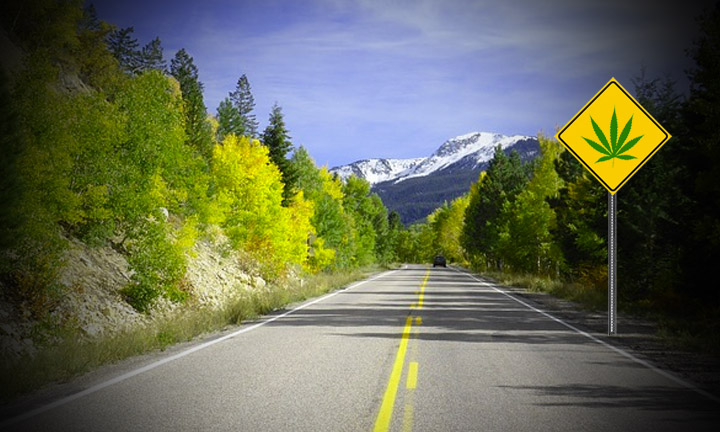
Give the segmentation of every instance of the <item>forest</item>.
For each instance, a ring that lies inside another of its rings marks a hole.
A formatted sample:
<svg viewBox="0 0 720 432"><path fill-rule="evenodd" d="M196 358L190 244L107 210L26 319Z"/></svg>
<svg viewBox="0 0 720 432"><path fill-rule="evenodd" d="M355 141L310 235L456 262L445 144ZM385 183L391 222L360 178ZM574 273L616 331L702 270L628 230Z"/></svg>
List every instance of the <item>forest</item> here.
<svg viewBox="0 0 720 432"><path fill-rule="evenodd" d="M0 177L2 199L0 240L2 296L25 306L38 319L50 312L64 289L56 280L71 238L90 245L111 247L126 256L133 276L121 294L137 311L146 311L158 297L182 303L190 294L185 275L189 257L198 239L223 236L240 259L254 262L262 277L271 282L292 272L312 273L341 271L394 260L393 232L401 228L366 182L355 178L344 183L316 165L306 149L293 146L281 107L277 103L269 114L267 129L259 131L249 79L243 74L214 113L209 113L203 99L203 85L191 54L181 48L167 64L159 37L144 44L133 38L133 28L120 29L98 19L92 6L84 7L82 1L3 2L2 27L23 57L13 63L5 55L1 89L2 163Z"/></svg>
<svg viewBox="0 0 720 432"><path fill-rule="evenodd" d="M720 5L700 19L700 37L688 51L695 64L689 72L690 90L687 96L680 94L672 80L665 78L649 78L643 69L633 82L634 97L674 136L618 193L618 292L620 309L653 317L672 332L684 334L689 345L720 352L720 293L710 271L720 256L720 91ZM605 310L607 303L607 192L574 157L555 140L540 135L541 157L524 165L516 154L507 156L498 148L488 168L465 195L435 210L425 224L412 227L406 234L412 247L399 250L402 259L430 259L432 253L442 253L455 262L466 264L479 271L503 275L529 275L537 286L580 301L593 309Z"/></svg>
<svg viewBox="0 0 720 432"><path fill-rule="evenodd" d="M93 9L78 1L3 1L2 29L20 54L4 56L0 84L1 169L0 173L0 283L3 297L25 305L37 318L49 313L63 289L56 279L71 238L90 245L109 246L126 256L133 276L121 294L137 311L146 311L158 297L181 303L191 295L185 278L192 247L202 238L224 236L239 259L251 260L267 280L276 280L291 272L316 273L348 270L376 263L429 262L436 253L455 263L493 274L527 274L560 282L569 297L586 297L603 306L607 280L607 192L555 140L540 136L541 156L527 164L498 150L489 167L463 196L438 208L424 223L404 228L397 213L390 213L366 181L352 177L344 182L316 165L306 148L293 146L281 106L277 103L268 115L268 126L260 132L249 79L243 73L213 114L205 105L199 72L191 54L181 48L167 64L159 37L144 44L134 38L132 28L121 29L99 20ZM720 296L708 273L720 255L720 26L720 8L700 20L701 36L689 51L694 61L689 95L680 94L671 80L639 75L633 84L636 99L674 136L618 193L620 307L680 321L685 332L719 339Z"/></svg>

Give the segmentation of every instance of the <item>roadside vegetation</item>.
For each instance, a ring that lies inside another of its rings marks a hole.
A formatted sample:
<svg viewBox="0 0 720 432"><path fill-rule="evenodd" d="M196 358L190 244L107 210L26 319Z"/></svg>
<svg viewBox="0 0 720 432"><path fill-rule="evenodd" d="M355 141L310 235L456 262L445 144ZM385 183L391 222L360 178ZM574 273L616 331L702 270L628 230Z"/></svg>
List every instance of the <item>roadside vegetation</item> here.
<svg viewBox="0 0 720 432"><path fill-rule="evenodd" d="M249 78L244 73L213 113L205 107L200 73L190 53L181 48L167 63L159 37L143 44L132 36L132 28L120 29L102 21L79 0L9 0L0 5L0 26L16 53L3 60L0 87L0 301L13 305L15 316L38 323L28 335L40 348L35 355L2 359L2 398L132 355L169 346L337 288L393 262L430 262L435 254L444 254L448 260L513 282L567 297L598 309L605 307L607 192L554 140L540 136L541 155L529 164L498 149L488 168L465 195L439 208L424 223L404 228L397 213L390 212L366 181L353 177L344 182L316 164L305 148L294 145L280 104L274 106L262 131L256 118ZM720 292L706 280L720 253L720 108L719 8L701 19L701 37L691 51L697 66L690 72L691 90L688 97L679 96L672 82L640 76L635 82L635 97L674 136L618 194L620 307L656 318L669 339L720 352ZM86 339L76 324L53 314L70 288L59 279L72 240L97 248L111 248L123 256L129 268L128 281L118 293L138 312L149 315L159 301L180 305L183 312L149 326L98 339ZM253 276L268 282L263 289L254 287L216 311L198 307L188 272L198 242L221 237L229 240L226 252Z"/></svg>
<svg viewBox="0 0 720 432"><path fill-rule="evenodd" d="M671 139L618 193L618 262L619 306L622 310L645 316L658 322L661 335L674 345L720 353L720 292L710 280L720 252L720 131L717 126L720 122L720 8L716 7L699 19L700 36L688 52L696 64L689 72L691 85L688 97L678 94L673 82L666 79L649 79L644 71L633 81L635 98L673 135ZM524 165L516 154L507 155L498 148L492 161L466 195L437 209L424 224L413 226L403 235L410 240L399 250L404 260L427 261L432 254L442 253L452 261L490 275L506 283L544 291L577 301L590 309L603 310L607 309L607 191L553 138L539 136L541 156Z"/></svg>
<svg viewBox="0 0 720 432"><path fill-rule="evenodd" d="M293 146L281 105L274 105L264 130L259 130L249 78L243 74L214 113L209 113L203 99L203 84L191 54L182 48L167 63L159 37L144 44L134 38L132 28L120 29L98 19L92 6L84 7L82 1L33 0L4 2L0 9L3 37L14 52L4 58L0 75L0 153L0 300L13 309L1 315L1 337L11 334L14 318L37 324L19 339L33 340L35 355L14 356L2 351L3 393L25 390L48 380L62 379L94 366L179 341L280 308L286 304L335 289L366 274L367 269L397 261L394 243L401 226L365 181L354 177L344 182L316 164L305 149ZM128 263L128 280L118 294L139 313L149 315L158 303L170 302L184 309L170 320L155 320L151 326L103 339L87 337L71 318L57 315L57 306L71 289L87 289L60 281L63 268L76 264L66 259L72 243L77 241L96 248L112 248ZM252 278L262 278L262 289L254 286L244 295L214 312L195 307L197 294L187 273L199 241L211 242L218 238L227 239L228 249L221 252L233 256Z"/></svg>
<svg viewBox="0 0 720 432"><path fill-rule="evenodd" d="M189 306L154 320L147 326L138 326L111 336L94 339L78 338L73 328L56 329L60 336L57 343L46 346L34 355L6 365L0 371L0 402L10 401L17 396L52 382L61 382L109 363L113 363L131 356L143 354L155 350L163 350L174 344L190 341L199 336L228 328L285 308L290 304L328 293L384 269L379 266L370 266L349 271L331 273L323 272L302 278L294 278L280 281L261 290L253 290L219 308Z"/></svg>

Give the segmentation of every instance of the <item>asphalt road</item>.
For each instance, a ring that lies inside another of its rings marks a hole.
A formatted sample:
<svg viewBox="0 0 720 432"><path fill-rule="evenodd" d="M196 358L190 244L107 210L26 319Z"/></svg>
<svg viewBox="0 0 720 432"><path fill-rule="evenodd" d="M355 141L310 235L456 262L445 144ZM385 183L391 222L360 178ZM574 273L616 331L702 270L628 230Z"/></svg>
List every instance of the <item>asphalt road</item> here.
<svg viewBox="0 0 720 432"><path fill-rule="evenodd" d="M483 281L452 269L408 266L347 289L286 314L242 326L235 331L127 362L68 384L62 394L1 425L0 429L16 430L117 431L374 431L609 431L720 430L720 402L671 376L569 327Z"/></svg>

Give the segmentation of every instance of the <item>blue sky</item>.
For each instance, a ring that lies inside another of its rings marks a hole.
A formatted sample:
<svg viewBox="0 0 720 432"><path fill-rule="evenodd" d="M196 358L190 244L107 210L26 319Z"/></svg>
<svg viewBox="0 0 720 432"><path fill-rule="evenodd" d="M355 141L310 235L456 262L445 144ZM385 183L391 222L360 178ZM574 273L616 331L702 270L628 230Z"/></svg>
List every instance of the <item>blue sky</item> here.
<svg viewBox="0 0 720 432"><path fill-rule="evenodd" d="M694 38L694 18L711 2L615 1L485 1L435 0L397 1L293 0L93 1L100 18L120 27L132 26L141 45L158 36L162 41L167 61L182 47L193 57L205 88L205 101L209 112L215 113L219 103L234 87L240 75L247 74L256 103L255 113L263 129L275 101L282 107L294 146L304 145L319 165L334 166L372 157L405 158L427 156L448 138L478 130L508 134L553 135L613 76L632 93L632 80L644 66L649 77L672 77L682 92L688 89L684 71L693 65L684 52Z"/></svg>

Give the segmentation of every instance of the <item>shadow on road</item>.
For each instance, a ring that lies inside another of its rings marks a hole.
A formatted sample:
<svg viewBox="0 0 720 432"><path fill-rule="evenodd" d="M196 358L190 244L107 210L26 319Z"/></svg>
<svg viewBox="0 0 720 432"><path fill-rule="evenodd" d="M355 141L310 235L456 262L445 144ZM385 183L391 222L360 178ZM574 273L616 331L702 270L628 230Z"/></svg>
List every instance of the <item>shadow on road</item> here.
<svg viewBox="0 0 720 432"><path fill-rule="evenodd" d="M400 328L409 312L422 317L422 331L416 336L420 340L447 341L473 343L564 344L582 345L593 344L590 340L545 317L515 302L497 291L462 274L449 269L430 269L430 277L425 290L422 310L410 308L417 303L421 282L426 270L411 270L404 270L374 282L370 286L341 293L334 297L311 308L303 309L270 324L275 327L300 326L327 327L329 335L359 338L386 338L397 339L401 337ZM347 333L341 330L348 327Z"/></svg>
<svg viewBox="0 0 720 432"><path fill-rule="evenodd" d="M635 409L653 411L663 411L684 410L696 412L701 411L712 415L707 416L707 420L717 420L717 404L712 403L691 390L660 386L647 386L630 388L626 386L575 384L568 385L524 386L497 386L506 390L527 392L536 397L538 401L533 405L542 406L563 406L608 409L608 408Z"/></svg>

